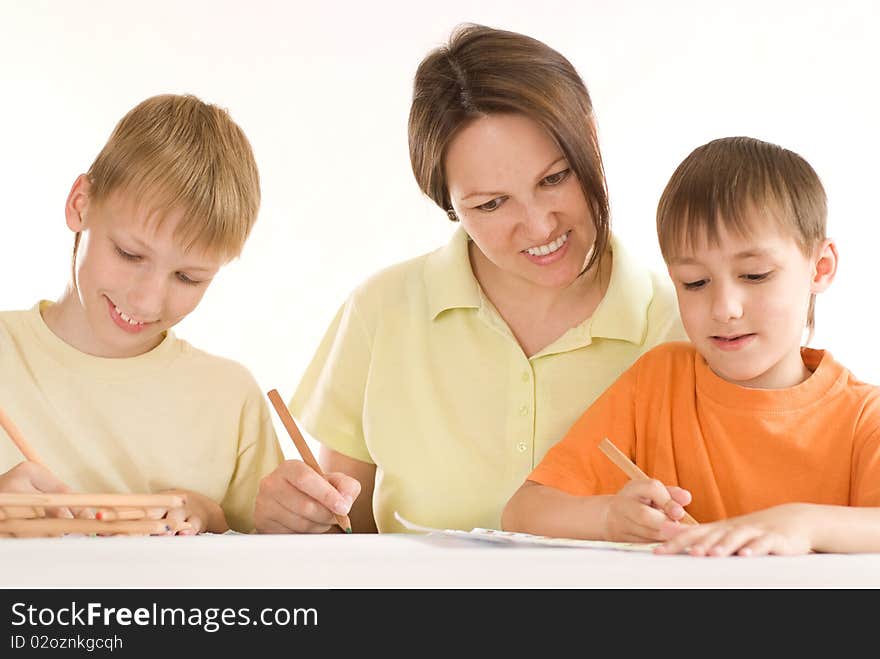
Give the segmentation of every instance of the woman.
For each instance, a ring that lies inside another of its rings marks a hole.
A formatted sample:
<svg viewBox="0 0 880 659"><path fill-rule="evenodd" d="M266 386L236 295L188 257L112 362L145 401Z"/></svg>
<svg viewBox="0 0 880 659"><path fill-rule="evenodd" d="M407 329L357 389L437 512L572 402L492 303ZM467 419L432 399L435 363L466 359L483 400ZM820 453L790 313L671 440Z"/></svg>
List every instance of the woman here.
<svg viewBox="0 0 880 659"><path fill-rule="evenodd" d="M287 461L262 482L255 509L256 528L262 532L323 532L336 529L334 514L349 514L355 532L396 532L404 529L393 513L422 525L445 528L499 527L503 505L553 443L563 436L582 410L644 352L662 341L684 339L671 286L632 259L610 232L607 190L589 93L571 63L547 45L520 34L466 24L455 31L447 45L428 54L417 71L409 123L409 144L413 170L420 188L461 226L446 247L379 272L357 289L339 310L291 401L291 411L322 445L319 460L329 483L300 461Z"/></svg>

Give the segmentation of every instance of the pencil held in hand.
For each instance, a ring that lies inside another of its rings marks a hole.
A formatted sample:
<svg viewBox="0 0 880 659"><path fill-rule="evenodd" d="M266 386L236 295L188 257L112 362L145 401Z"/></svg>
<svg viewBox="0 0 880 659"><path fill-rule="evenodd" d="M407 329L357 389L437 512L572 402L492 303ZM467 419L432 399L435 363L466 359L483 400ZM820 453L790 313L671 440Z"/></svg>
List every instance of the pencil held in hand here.
<svg viewBox="0 0 880 659"><path fill-rule="evenodd" d="M45 466L34 451L27 442L21 432L1 407L0 409L0 424L25 458L26 460Z"/></svg>
<svg viewBox="0 0 880 659"><path fill-rule="evenodd" d="M326 478L318 463L296 425L287 407L276 390L272 388L267 395L304 462L322 477ZM337 523L345 533L352 533L351 523L347 515L335 515Z"/></svg>
<svg viewBox="0 0 880 659"><path fill-rule="evenodd" d="M599 444L599 449L616 465L632 480L649 480L649 477L607 438L604 438ZM697 525L698 523L686 510L681 520L682 523Z"/></svg>

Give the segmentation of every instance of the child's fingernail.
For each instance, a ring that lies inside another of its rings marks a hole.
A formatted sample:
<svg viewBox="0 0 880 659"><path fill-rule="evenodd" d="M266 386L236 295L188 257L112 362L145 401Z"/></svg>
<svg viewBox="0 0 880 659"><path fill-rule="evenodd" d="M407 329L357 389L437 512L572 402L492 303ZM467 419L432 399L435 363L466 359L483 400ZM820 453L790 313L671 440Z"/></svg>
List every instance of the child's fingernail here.
<svg viewBox="0 0 880 659"><path fill-rule="evenodd" d="M334 506L333 510L337 514L343 515L348 513L351 504L347 504L345 499L340 499Z"/></svg>

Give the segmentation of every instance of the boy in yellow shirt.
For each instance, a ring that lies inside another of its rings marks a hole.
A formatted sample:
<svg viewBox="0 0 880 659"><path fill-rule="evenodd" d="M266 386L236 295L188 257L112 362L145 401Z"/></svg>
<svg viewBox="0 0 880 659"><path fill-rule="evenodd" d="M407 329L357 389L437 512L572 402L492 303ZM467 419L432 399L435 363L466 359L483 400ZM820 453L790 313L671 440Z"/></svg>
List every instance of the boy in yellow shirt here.
<svg viewBox="0 0 880 659"><path fill-rule="evenodd" d="M812 331L815 295L829 287L837 267L837 248L825 234L826 198L819 177L802 157L775 145L743 137L716 140L694 150L674 172L658 205L657 222L660 246L676 289L682 321L692 343L666 343L646 353L608 389L549 452L505 506L503 528L539 534L619 541L666 541L657 552L715 556L880 551L880 388L859 381L826 351L800 347L805 327ZM652 479L630 481L596 446L606 436ZM700 525L683 525L684 505Z"/></svg>
<svg viewBox="0 0 880 659"><path fill-rule="evenodd" d="M224 110L191 96L161 95L144 100L123 117L87 173L76 178L65 205L66 226L74 233L72 281L56 304L43 300L29 310L0 312L0 403L47 467L24 461L11 441L0 442L0 492L59 492L70 491L136 493L185 492L186 510L168 515L170 529L188 522L192 532L252 531L252 509L260 478L274 469L282 459L265 400L252 375L240 364L200 351L174 335L171 329L196 308L220 267L239 255L257 216L260 198L258 170L247 138Z"/></svg>

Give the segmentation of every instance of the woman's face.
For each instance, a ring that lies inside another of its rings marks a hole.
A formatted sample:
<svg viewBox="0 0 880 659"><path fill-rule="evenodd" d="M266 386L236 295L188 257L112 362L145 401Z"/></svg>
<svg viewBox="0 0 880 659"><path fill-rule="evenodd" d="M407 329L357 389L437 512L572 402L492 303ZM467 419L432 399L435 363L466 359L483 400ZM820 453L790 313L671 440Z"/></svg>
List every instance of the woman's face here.
<svg viewBox="0 0 880 659"><path fill-rule="evenodd" d="M562 288L571 284L584 269L595 239L595 230L590 209L581 187L562 152L542 126L526 116L517 114L492 114L475 119L461 128L446 150L445 171L452 207L480 253L472 253L473 258L486 260L475 268L506 279L511 283L518 281L549 288Z"/></svg>

